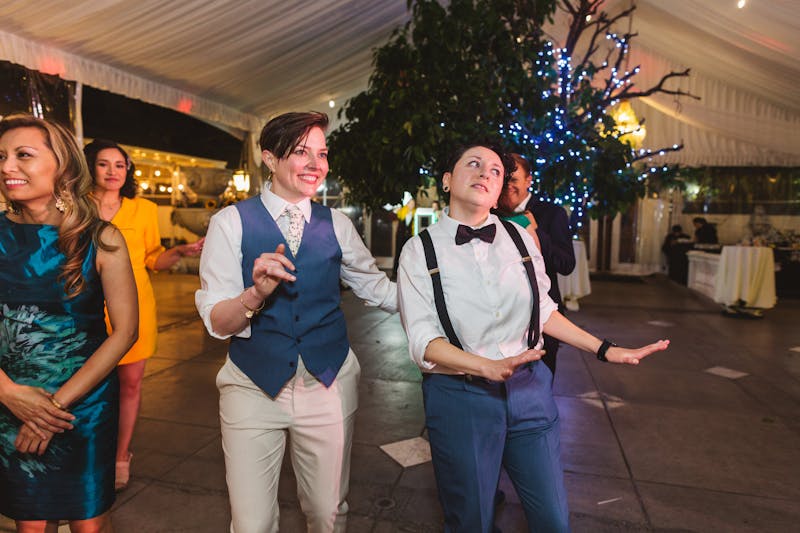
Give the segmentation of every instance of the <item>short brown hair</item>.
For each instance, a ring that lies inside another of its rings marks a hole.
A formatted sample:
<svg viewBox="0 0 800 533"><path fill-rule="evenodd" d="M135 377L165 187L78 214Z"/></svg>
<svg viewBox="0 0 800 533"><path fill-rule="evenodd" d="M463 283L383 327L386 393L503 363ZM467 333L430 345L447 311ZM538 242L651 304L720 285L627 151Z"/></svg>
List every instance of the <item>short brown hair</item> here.
<svg viewBox="0 0 800 533"><path fill-rule="evenodd" d="M287 157L291 152L313 127L318 127L325 131L329 122L328 116L324 113L318 112L290 112L278 116L270 120L261 131L259 144L262 151L267 150L282 159Z"/></svg>

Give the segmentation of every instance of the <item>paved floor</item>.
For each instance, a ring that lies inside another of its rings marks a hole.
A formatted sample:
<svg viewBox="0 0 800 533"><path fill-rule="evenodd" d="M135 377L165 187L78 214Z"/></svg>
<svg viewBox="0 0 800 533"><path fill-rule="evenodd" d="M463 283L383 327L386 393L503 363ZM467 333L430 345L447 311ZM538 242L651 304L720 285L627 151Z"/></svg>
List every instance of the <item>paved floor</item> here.
<svg viewBox="0 0 800 533"><path fill-rule="evenodd" d="M635 531L768 532L796 531L800 518L800 327L800 300L784 300L761 321L725 318L711 301L663 278L653 277L638 281L593 281L592 294L581 300L581 310L569 316L582 327L623 344L636 345L665 337L672 339L672 347L635 368L600 364L592 355L562 347L555 389L562 420L562 451L574 532ZM226 532L229 516L220 443L214 378L225 357L225 344L209 339L194 311L195 276L159 273L154 279L159 306L159 350L147 367L141 416L133 444L132 485L120 495L112 515L116 532ZM351 340L363 368L353 454L349 532L441 532L441 519L430 462L404 469L378 446L424 435L419 373L409 361L399 318L364 306L346 291L343 299ZM305 531L288 462L280 482L281 532ZM507 500L499 512L497 523L506 533L527 531L513 488L503 479ZM736 379L706 372L715 366L747 374ZM10 528L9 522L0 519L0 532Z"/></svg>

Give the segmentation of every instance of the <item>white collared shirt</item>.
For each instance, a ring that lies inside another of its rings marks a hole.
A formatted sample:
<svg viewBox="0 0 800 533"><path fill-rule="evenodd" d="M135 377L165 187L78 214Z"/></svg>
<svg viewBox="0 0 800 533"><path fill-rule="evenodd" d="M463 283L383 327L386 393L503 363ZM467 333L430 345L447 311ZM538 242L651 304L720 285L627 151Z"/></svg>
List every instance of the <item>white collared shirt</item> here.
<svg viewBox="0 0 800 533"><path fill-rule="evenodd" d="M216 338L224 339L230 336L214 334L210 319L211 310L220 301L238 297L244 290L242 275L242 253L241 249L242 233L241 218L235 206L228 206L213 216L210 221L200 262L200 277L201 287L195 294L196 307L209 333ZM331 209L333 229L342 252L340 275L342 281L352 288L353 292L370 306L377 306L390 313L397 312L397 296L395 283L391 282L385 274L378 269L370 252L366 247L350 219L344 214L335 209ZM282 215L290 203L264 188L259 198L285 235L288 219ZM311 203L308 198L295 205L301 210L307 224L311 219ZM250 337L249 325L236 336ZM263 250L270 253L275 250Z"/></svg>
<svg viewBox="0 0 800 533"><path fill-rule="evenodd" d="M428 228L436 252L447 310L456 333L465 351L495 360L517 355L528 349L527 338L532 306L530 284L519 252L508 233L496 216L490 214L484 225L495 224L497 228L495 240L490 244L476 238L463 245L455 245L455 236L459 222L443 214L439 221ZM398 276L398 300L402 322L409 340L409 352L413 361L425 372L439 372L435 365L423 359L427 345L434 339L446 336L435 307L431 277L428 272L420 236L415 236L406 243L401 254ZM533 260L540 298L540 329L557 307L548 294L550 286L542 256L528 232L516 226ZM544 342L540 339L537 349Z"/></svg>
<svg viewBox="0 0 800 533"><path fill-rule="evenodd" d="M524 199L519 205L515 207L514 212L517 213L521 213L525 211L527 207L528 203L531 199L533 195L529 192Z"/></svg>

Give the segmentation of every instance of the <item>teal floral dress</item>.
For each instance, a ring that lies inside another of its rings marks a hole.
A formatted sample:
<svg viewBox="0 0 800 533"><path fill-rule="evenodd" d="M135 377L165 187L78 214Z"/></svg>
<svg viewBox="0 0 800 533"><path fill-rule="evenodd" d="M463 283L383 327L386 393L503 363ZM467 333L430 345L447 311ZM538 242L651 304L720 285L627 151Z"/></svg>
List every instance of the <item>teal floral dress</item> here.
<svg viewBox="0 0 800 533"><path fill-rule="evenodd" d="M79 369L107 337L104 319L104 298L100 279L95 267L96 249L92 244L81 266L86 288L76 297L68 298L58 277L66 259L57 246L58 230L55 226L14 223L0 212L0 367L15 383L39 387L53 393ZM0 403L0 513L16 520L77 520L91 518L108 510L114 502L114 479L118 410L118 382L115 371L70 407L70 412L75 415L74 429L55 434L43 456L15 451L13 444L22 422Z"/></svg>

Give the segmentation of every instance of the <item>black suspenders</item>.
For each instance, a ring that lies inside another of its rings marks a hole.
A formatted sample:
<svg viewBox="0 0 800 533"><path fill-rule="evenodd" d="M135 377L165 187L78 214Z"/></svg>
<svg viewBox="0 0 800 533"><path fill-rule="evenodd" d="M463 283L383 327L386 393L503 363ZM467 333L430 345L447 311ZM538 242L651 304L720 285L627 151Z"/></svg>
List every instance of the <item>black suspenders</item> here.
<svg viewBox="0 0 800 533"><path fill-rule="evenodd" d="M459 348L463 348L455 333L446 308L437 259L431 238L427 229L418 233L422 242L428 270L432 280L435 304L439 318L450 343ZM539 322L539 292L531 257L517 229L510 222L501 219L502 223L518 250L528 277L533 296L531 317L528 332L528 347L533 349L540 339Z"/></svg>

